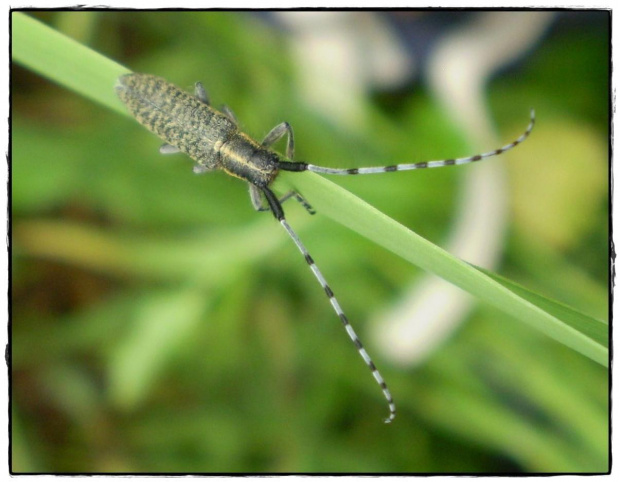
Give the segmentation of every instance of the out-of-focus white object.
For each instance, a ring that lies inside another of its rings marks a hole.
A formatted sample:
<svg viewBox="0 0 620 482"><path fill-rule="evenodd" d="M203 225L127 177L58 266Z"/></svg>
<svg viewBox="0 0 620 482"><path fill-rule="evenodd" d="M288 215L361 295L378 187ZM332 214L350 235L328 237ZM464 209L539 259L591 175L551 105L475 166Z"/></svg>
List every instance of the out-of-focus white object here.
<svg viewBox="0 0 620 482"><path fill-rule="evenodd" d="M450 115L472 141L473 150L491 148L502 143L495 133L485 102L485 86L491 75L502 67L518 58L536 43L552 20L552 14L545 12L503 12L479 14L471 23L448 34L438 44L431 59L428 76L433 91ZM398 304L379 316L373 327L384 356L401 365L410 366L421 362L456 329L471 308L473 300L467 293L437 277L426 275ZM473 264L487 268L496 266L501 256L506 223L507 194L503 168L499 158L467 168L464 174L454 228L445 245L447 251ZM531 106L524 106L522 120L526 123Z"/></svg>
<svg viewBox="0 0 620 482"><path fill-rule="evenodd" d="M361 98L367 94L369 86L380 87L391 86L403 81L413 70L413 60L407 55L390 28L379 15L367 12L275 12L275 16L291 33L291 45L298 72L298 82L302 96L307 104L316 106L333 122L355 127L365 125L366 113L360 110Z"/></svg>

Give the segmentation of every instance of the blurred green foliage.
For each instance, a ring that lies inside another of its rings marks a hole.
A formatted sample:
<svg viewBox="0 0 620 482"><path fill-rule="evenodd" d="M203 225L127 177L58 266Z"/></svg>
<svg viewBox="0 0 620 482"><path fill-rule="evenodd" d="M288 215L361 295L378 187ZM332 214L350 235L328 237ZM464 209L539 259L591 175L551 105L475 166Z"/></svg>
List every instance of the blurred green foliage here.
<svg viewBox="0 0 620 482"><path fill-rule="evenodd" d="M423 366L401 371L378 360L399 404L399 416L392 426L383 426L384 403L299 254L268 214L254 213L243 184L222 174L193 176L188 158L158 156L158 140L131 121L15 65L12 71L12 467L14 472L598 472L608 470L608 371L489 307L480 306L465 326ZM522 128L523 105L537 107L537 131L509 162L514 219L501 274L600 319L608 317L608 175L609 75L608 17L602 14L551 32L518 69L493 81L488 94L506 139ZM204 82L214 103L229 104L248 133L259 138L284 119L295 127L297 158L325 165L372 165L383 162L432 159L461 154L466 144L425 91L399 93L397 113L368 102L374 124L363 132L332 123L300 101L286 37L250 13L130 12L43 12L35 17L135 71L160 75L190 90L196 79ZM321 216L310 218L300 208L287 206L287 213L362 335L367 317L395 299L418 273L394 256ZM342 179L341 184L422 235L438 243L448 231L460 174L449 169L406 176Z"/></svg>

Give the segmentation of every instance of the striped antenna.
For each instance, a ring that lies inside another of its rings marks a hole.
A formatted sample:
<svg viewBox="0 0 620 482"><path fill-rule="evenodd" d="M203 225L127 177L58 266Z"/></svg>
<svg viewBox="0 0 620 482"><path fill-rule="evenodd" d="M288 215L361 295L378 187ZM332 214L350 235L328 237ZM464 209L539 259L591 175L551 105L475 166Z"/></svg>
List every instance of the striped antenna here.
<svg viewBox="0 0 620 482"><path fill-rule="evenodd" d="M396 413L396 408L390 391L386 383L349 322L347 317L340 306L333 292L304 245L285 219L279 219L281 224L295 243L302 254L314 275L324 290L334 310L343 324L346 331L350 338L357 348L360 355L371 371L376 381L381 388L389 406L389 416L383 422L390 423L394 420Z"/></svg>
<svg viewBox="0 0 620 482"><path fill-rule="evenodd" d="M310 164L305 164L305 169L298 168L295 170L306 170L322 174L341 175L375 174L380 173L402 171L418 169L443 167L453 165L460 165L475 162L490 157L499 155L515 147L524 141L530 135L535 123L535 113L532 108L530 118L530 122L527 128L521 136L512 142L495 150L467 157L451 159L428 161L409 164L400 164L388 166L353 168L347 169L331 168L318 166ZM289 168L280 166L287 170L294 170Z"/></svg>

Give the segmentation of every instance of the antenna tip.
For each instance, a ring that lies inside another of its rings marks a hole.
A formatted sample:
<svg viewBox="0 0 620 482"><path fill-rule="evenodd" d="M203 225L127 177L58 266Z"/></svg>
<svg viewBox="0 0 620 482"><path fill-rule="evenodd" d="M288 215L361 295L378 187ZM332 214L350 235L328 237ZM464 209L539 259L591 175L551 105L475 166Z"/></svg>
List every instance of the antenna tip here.
<svg viewBox="0 0 620 482"><path fill-rule="evenodd" d="M385 424L390 424L394 419L396 414L394 413L396 412L391 412L388 418L387 417L384 421Z"/></svg>

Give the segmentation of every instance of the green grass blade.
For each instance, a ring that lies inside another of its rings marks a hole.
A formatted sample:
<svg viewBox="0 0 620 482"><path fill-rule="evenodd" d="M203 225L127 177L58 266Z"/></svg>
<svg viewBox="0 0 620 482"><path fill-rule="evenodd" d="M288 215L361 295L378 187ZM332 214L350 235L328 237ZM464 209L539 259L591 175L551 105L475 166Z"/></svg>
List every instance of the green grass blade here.
<svg viewBox="0 0 620 482"><path fill-rule="evenodd" d="M21 12L12 12L12 59L55 82L114 110L125 113L124 107L115 94L113 87L118 77L130 70L111 60Z"/></svg>
<svg viewBox="0 0 620 482"><path fill-rule="evenodd" d="M355 196L335 184L312 173L306 173L294 177L289 172L283 179L294 180L296 186L312 203L319 211L414 264L445 279L475 296L507 313L601 364L607 366L608 360L603 334L595 322L582 317L578 320L565 310L558 310L557 306L527 297L521 292L507 288L479 270L456 258L411 231ZM114 93L113 86L118 76L129 71L123 67L31 18L16 11L13 15L13 58L27 67L62 85L120 112L126 113Z"/></svg>
<svg viewBox="0 0 620 482"><path fill-rule="evenodd" d="M607 350L601 341L602 334L596 323L581 317L580 323L567 321L544 310L551 304L537 303L520 296L517 292L507 288L471 265L451 255L437 246L424 239L357 197L328 180L310 173L293 178L290 174L286 176L311 202L318 211L398 255L409 262L441 277L475 296L601 364L607 366L608 362ZM557 315L567 315L556 308L553 312ZM595 332L595 339L585 333Z"/></svg>

